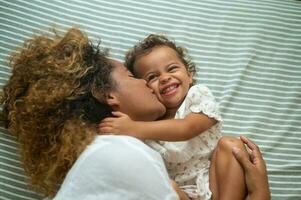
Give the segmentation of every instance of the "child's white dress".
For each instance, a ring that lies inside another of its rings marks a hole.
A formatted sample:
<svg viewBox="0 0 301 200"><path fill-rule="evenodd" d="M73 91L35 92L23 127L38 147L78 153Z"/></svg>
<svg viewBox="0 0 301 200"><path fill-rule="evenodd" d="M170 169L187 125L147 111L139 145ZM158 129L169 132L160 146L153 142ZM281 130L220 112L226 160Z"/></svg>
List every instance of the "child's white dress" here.
<svg viewBox="0 0 301 200"><path fill-rule="evenodd" d="M216 147L217 143L221 136L221 123L222 119L216 102L213 95L207 87L203 85L196 85L191 87L184 101L177 112L175 118L178 119L184 118L191 113L202 113L210 117L215 119L219 122L209 129L197 136L187 141L176 142L148 141L148 143L151 147L160 152L164 160L171 179L175 180L182 189L182 190L186 192L190 198L204 200L211 199L211 192L209 188L209 176L210 158L215 147Z"/></svg>

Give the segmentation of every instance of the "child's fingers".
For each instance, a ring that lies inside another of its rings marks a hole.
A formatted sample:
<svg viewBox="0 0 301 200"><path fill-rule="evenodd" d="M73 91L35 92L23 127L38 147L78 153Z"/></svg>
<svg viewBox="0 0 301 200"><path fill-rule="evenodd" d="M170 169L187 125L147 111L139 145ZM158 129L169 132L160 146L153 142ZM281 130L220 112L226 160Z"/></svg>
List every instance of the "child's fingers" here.
<svg viewBox="0 0 301 200"><path fill-rule="evenodd" d="M105 134L109 134L107 133L111 134L112 132L112 128L108 127L101 127L103 128L99 128L100 133Z"/></svg>
<svg viewBox="0 0 301 200"><path fill-rule="evenodd" d="M111 123L109 122L103 122L99 123L98 127L100 128L107 127L111 127Z"/></svg>
<svg viewBox="0 0 301 200"><path fill-rule="evenodd" d="M101 120L101 123L106 122L110 122L114 120L114 118L110 117L106 117L108 118L103 118L105 119Z"/></svg>
<svg viewBox="0 0 301 200"><path fill-rule="evenodd" d="M112 111L113 116L119 117L126 116L127 116L127 115L119 111Z"/></svg>
<svg viewBox="0 0 301 200"><path fill-rule="evenodd" d="M105 134L103 133L107 134L106 133L112 134L114 129L114 128L110 123L106 122L102 123L101 122L98 126L98 131L99 129L100 133Z"/></svg>

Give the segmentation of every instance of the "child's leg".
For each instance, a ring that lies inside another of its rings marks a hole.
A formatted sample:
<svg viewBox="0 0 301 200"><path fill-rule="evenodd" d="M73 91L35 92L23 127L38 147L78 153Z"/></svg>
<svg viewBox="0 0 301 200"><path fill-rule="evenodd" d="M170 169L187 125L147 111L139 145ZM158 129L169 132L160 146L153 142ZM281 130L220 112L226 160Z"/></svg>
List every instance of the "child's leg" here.
<svg viewBox="0 0 301 200"><path fill-rule="evenodd" d="M219 141L214 153L211 161L210 172L210 188L213 194L212 199L215 200L241 200L245 199L246 193L246 187L243 169L234 157L232 153L232 147L236 147L242 149L246 153L247 153L243 143L239 139L232 137L222 137Z"/></svg>

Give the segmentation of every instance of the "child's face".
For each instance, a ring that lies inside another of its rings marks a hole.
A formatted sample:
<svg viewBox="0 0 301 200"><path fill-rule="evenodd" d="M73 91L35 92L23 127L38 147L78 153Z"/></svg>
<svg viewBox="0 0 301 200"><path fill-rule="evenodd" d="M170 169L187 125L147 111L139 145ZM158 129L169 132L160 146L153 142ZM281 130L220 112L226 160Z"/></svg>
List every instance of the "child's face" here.
<svg viewBox="0 0 301 200"><path fill-rule="evenodd" d="M176 51L166 46L159 46L153 48L150 53L140 56L136 61L134 65L134 70L138 77L146 80L149 86L154 90L156 95L161 102L165 105L167 109L172 109L179 108L185 97L188 92L190 85L192 82L192 76L187 70L185 66L182 62L177 55Z"/></svg>

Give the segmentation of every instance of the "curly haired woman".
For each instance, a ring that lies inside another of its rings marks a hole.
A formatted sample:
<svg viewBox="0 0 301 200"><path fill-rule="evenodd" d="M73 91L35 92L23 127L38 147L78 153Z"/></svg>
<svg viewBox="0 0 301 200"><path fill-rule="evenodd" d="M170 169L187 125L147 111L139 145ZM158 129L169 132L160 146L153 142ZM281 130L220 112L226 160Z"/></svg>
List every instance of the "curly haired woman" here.
<svg viewBox="0 0 301 200"><path fill-rule="evenodd" d="M80 154L94 138L96 134L96 123L111 113L111 108L107 105L99 102L113 86L111 76L113 66L109 61L106 54L94 48L90 45L87 37L77 29L72 29L63 37L56 36L53 40L47 36L39 36L27 41L20 52L13 55L10 61L12 68L12 75L4 90L4 112L10 132L16 135L21 146L21 152L25 171L30 176L32 184L36 186L46 195L55 195L59 184L63 181L66 174Z"/></svg>
<svg viewBox="0 0 301 200"><path fill-rule="evenodd" d="M129 115L132 119L148 121L156 120L164 114L165 108L157 99L144 80L134 78L122 64L107 57L107 53L92 45L85 34L79 30L72 28L63 37L56 35L52 37L45 35L37 36L26 41L21 49L11 57L12 76L5 87L1 101L3 108L1 115L1 120L11 133L16 136L20 145L20 151L25 171L29 177L31 183L43 196L58 199L178 199L178 195L173 190L161 157L137 139L126 136L97 136L97 124L114 110L120 111ZM249 166L246 170L256 177L266 176L264 161L261 162L260 170L252 170L251 164L240 156L239 159L244 160L242 166ZM262 194L262 187L256 188L251 184L252 194ZM260 181L266 186L266 182ZM177 191L180 196L181 191Z"/></svg>

